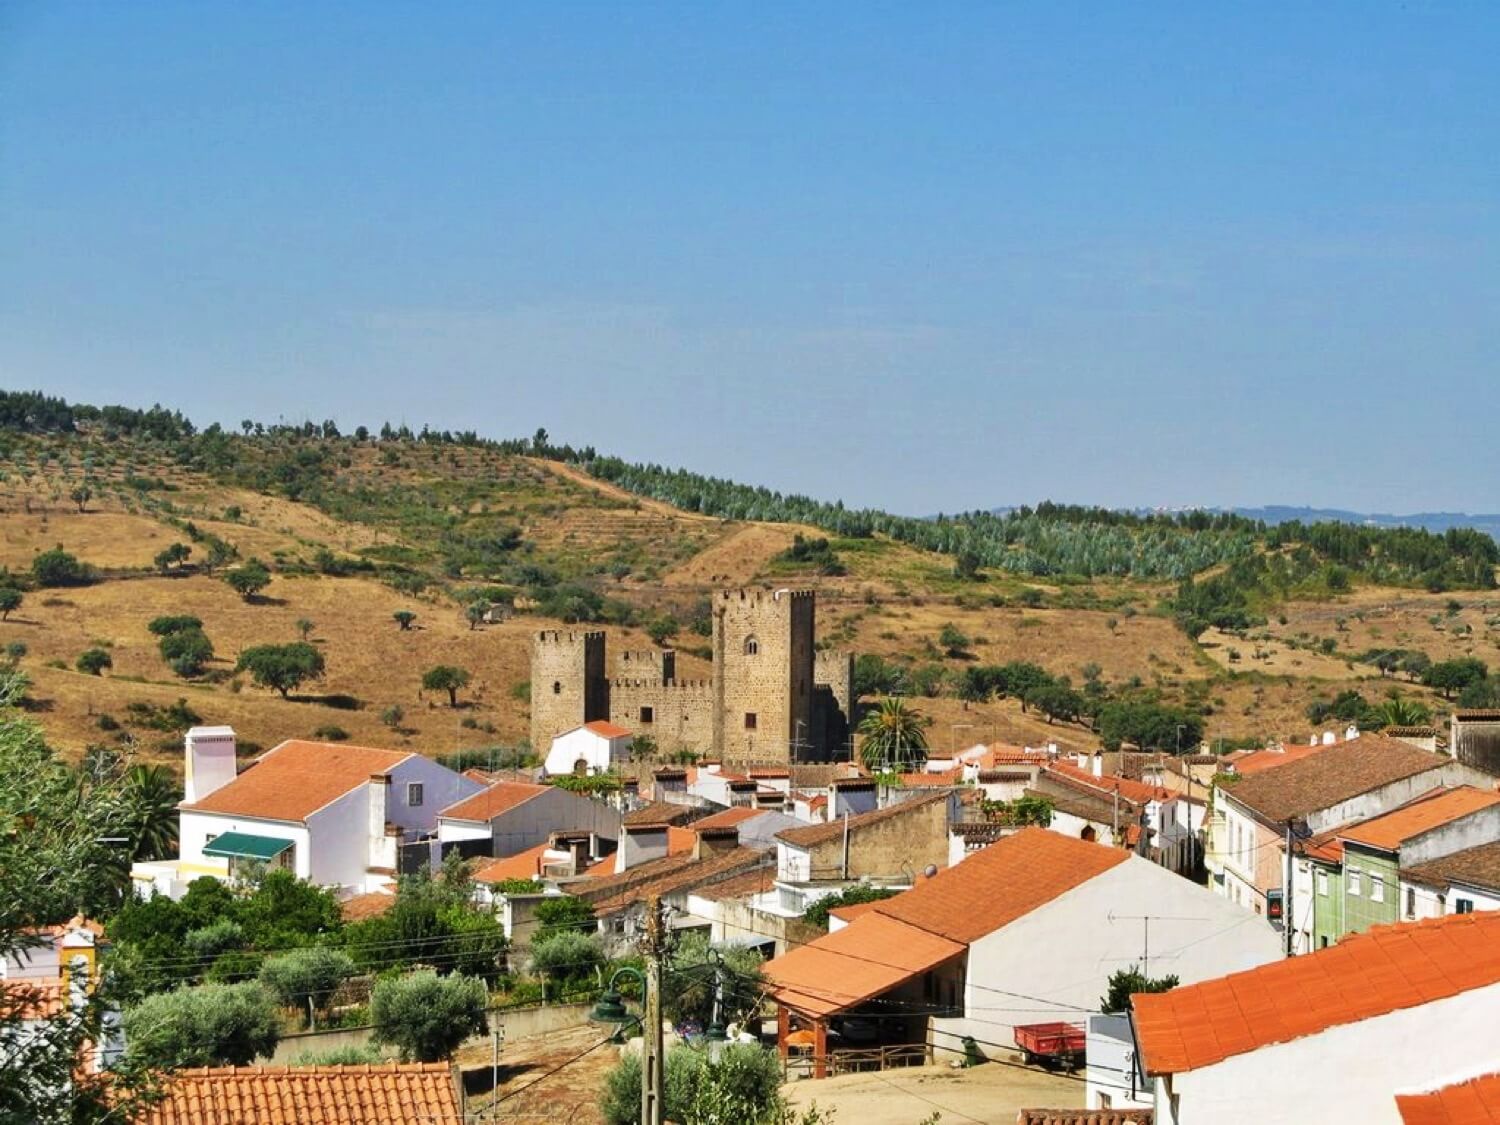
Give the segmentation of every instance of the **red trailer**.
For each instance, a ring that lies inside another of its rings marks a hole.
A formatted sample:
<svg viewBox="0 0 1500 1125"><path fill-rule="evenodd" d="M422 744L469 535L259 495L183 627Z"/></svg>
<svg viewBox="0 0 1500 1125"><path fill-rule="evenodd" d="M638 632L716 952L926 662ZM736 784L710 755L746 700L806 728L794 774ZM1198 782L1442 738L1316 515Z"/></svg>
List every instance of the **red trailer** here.
<svg viewBox="0 0 1500 1125"><path fill-rule="evenodd" d="M1086 1034L1084 1028L1063 1021L1015 1026L1014 1031L1014 1042L1021 1050L1027 1063L1038 1063L1050 1069L1058 1065L1070 1070L1076 1069L1084 1060L1086 1048Z"/></svg>

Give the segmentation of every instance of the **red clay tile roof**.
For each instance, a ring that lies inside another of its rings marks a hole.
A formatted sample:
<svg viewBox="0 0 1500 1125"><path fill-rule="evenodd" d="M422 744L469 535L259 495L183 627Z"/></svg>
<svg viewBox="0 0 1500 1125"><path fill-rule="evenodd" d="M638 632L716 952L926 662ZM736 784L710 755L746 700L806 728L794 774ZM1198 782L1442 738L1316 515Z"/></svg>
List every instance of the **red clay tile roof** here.
<svg viewBox="0 0 1500 1125"><path fill-rule="evenodd" d="M1055 762L1047 765L1044 770L1047 775L1110 794L1118 792L1121 797L1139 803L1168 800L1174 795L1172 790L1121 777L1110 775L1096 777L1086 770L1066 762Z"/></svg>
<svg viewBox="0 0 1500 1125"><path fill-rule="evenodd" d="M439 814L442 818L486 822L543 794L554 790L552 786L510 781L499 781L486 789L445 808Z"/></svg>
<svg viewBox="0 0 1500 1125"><path fill-rule="evenodd" d="M1376 848L1395 850L1406 840L1465 816L1500 803L1500 794L1470 786L1435 789L1390 812L1343 829L1339 834L1344 840Z"/></svg>
<svg viewBox="0 0 1500 1125"><path fill-rule="evenodd" d="M880 809L848 817L848 829L852 831L927 807L938 802L945 802L949 795L946 789L917 796ZM777 834L777 839L799 848L808 848L841 837L845 827L844 819L840 818L832 821L786 830Z"/></svg>
<svg viewBox="0 0 1500 1125"><path fill-rule="evenodd" d="M1029 827L973 853L960 864L940 872L906 892L877 904L878 912L957 942L969 943L987 935L1127 860L1129 852L1073 838L1041 828Z"/></svg>
<svg viewBox="0 0 1500 1125"><path fill-rule="evenodd" d="M853 923L766 963L762 968L779 1003L818 1017L847 1009L965 952L965 945L878 913L870 913Z"/></svg>
<svg viewBox="0 0 1500 1125"><path fill-rule="evenodd" d="M476 869L472 875L473 881L491 884L498 883L508 879L533 879L539 877L545 854L549 849L548 843L543 843L509 856L495 859Z"/></svg>
<svg viewBox="0 0 1500 1125"><path fill-rule="evenodd" d="M1491 1074L1446 1086L1431 1092L1396 1096L1397 1107L1404 1125L1493 1125L1500 1120L1500 1074Z"/></svg>
<svg viewBox="0 0 1500 1125"><path fill-rule="evenodd" d="M462 1119L453 1069L447 1064L392 1064L377 1065L197 1068L179 1071L166 1080L164 1100L147 1110L139 1125L415 1125L460 1125Z"/></svg>
<svg viewBox="0 0 1500 1125"><path fill-rule="evenodd" d="M1234 772L1243 776L1247 776L1294 762L1330 748L1320 743L1315 745L1298 745L1284 746L1278 749L1269 748L1245 752L1227 757L1226 762L1233 766Z"/></svg>
<svg viewBox="0 0 1500 1125"><path fill-rule="evenodd" d="M738 806L725 809L702 819L692 822L691 829L696 831L735 827L747 820L765 814L766 810L747 806Z"/></svg>
<svg viewBox="0 0 1500 1125"><path fill-rule="evenodd" d="M692 819L696 810L691 806L661 802L654 802L625 814L621 823L626 827L661 826L681 823Z"/></svg>
<svg viewBox="0 0 1500 1125"><path fill-rule="evenodd" d="M340 913L345 922L357 921L381 915L387 912L394 904L396 900L394 894L372 892L353 896L340 903Z"/></svg>
<svg viewBox="0 0 1500 1125"><path fill-rule="evenodd" d="M365 782L373 775L384 775L412 754L345 744L289 740L268 751L235 779L196 803L180 805L180 809L299 822Z"/></svg>
<svg viewBox="0 0 1500 1125"><path fill-rule="evenodd" d="M598 916L605 916L644 901L649 897L696 890L755 868L769 869L766 854L746 848L737 848L698 860L689 855L672 855L642 864L619 875L579 884L578 895L591 901Z"/></svg>
<svg viewBox="0 0 1500 1125"><path fill-rule="evenodd" d="M68 992L68 982L60 977L48 978L30 978L15 980L0 979L0 1008L7 1016L22 1020L52 1020L64 1011L64 999Z"/></svg>
<svg viewBox="0 0 1500 1125"><path fill-rule="evenodd" d="M875 910L882 900L852 904L838 907L830 910L829 914L847 923L851 923L857 918Z"/></svg>
<svg viewBox="0 0 1500 1125"><path fill-rule="evenodd" d="M1133 996L1136 1037L1148 1075L1177 1073L1215 1064L1227 1058L1355 1022L1445 998L1500 981L1500 913L1483 912L1376 927L1309 954L1159 994Z"/></svg>
<svg viewBox="0 0 1500 1125"><path fill-rule="evenodd" d="M1401 868L1402 878L1432 885L1465 884L1500 892L1500 840L1453 853L1447 856L1418 865Z"/></svg>
<svg viewBox="0 0 1500 1125"><path fill-rule="evenodd" d="M1448 760L1398 740L1368 734L1321 749L1320 753L1252 775L1222 789L1231 799L1270 823L1279 825L1335 805L1359 795L1442 766Z"/></svg>
<svg viewBox="0 0 1500 1125"><path fill-rule="evenodd" d="M600 720L596 720L584 724L583 728L606 738L612 739L631 736L632 732L609 722Z"/></svg>
<svg viewBox="0 0 1500 1125"><path fill-rule="evenodd" d="M1024 1108L1019 1111L1016 1121L1018 1125L1151 1125L1154 1119L1154 1112L1150 1109L1115 1108L1094 1110L1082 1109L1060 1109Z"/></svg>
<svg viewBox="0 0 1500 1125"><path fill-rule="evenodd" d="M744 897L769 891L774 887L776 873L773 867L767 866L762 868L754 869L713 883L708 886L697 889L693 893L707 899L719 901Z"/></svg>

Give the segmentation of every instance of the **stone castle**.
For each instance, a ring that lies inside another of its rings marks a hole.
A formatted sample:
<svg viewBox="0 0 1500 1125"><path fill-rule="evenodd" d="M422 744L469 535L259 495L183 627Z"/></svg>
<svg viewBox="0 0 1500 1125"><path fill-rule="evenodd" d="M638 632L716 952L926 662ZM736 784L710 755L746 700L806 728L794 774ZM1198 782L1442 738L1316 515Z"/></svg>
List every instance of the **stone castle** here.
<svg viewBox="0 0 1500 1125"><path fill-rule="evenodd" d="M812 591L740 589L717 591L712 599L712 674L709 680L678 680L672 650L624 651L609 666L604 632L546 630L533 635L531 666L531 744L543 754L555 736L591 721L606 720L637 735L651 735L661 753L685 750L708 755L727 764L766 765L839 760L847 757L853 704L853 655L847 652L819 652L815 646L815 598Z"/></svg>

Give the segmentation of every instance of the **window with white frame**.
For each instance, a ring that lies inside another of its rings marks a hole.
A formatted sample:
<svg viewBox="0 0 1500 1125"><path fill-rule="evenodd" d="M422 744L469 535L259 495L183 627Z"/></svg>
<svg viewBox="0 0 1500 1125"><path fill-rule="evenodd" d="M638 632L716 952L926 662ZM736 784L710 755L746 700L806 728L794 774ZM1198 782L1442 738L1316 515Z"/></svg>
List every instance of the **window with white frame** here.
<svg viewBox="0 0 1500 1125"><path fill-rule="evenodd" d="M1322 897L1327 897L1329 893L1329 882L1327 870L1318 869L1315 874L1315 878L1317 894Z"/></svg>
<svg viewBox="0 0 1500 1125"><path fill-rule="evenodd" d="M1350 868L1347 872L1347 883L1346 894L1357 897L1361 895L1361 874L1359 868Z"/></svg>
<svg viewBox="0 0 1500 1125"><path fill-rule="evenodd" d="M1383 876L1371 874L1370 879L1370 897L1373 902L1384 902L1384 880Z"/></svg>

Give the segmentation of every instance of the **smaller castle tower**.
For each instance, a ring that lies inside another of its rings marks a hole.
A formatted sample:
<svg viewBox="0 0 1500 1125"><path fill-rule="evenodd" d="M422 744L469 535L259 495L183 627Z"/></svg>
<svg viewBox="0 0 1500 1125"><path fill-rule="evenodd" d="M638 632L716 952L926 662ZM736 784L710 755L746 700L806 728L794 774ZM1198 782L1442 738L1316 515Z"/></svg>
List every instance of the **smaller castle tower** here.
<svg viewBox="0 0 1500 1125"><path fill-rule="evenodd" d="M547 630L534 634L531 658L531 699L530 738L534 752L545 754L555 736L589 722L609 719L609 683L606 673L606 634L601 631L581 632Z"/></svg>

